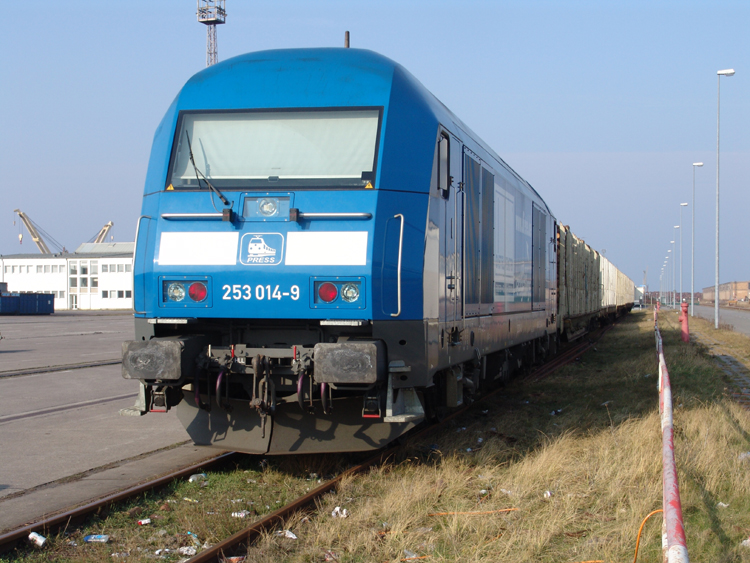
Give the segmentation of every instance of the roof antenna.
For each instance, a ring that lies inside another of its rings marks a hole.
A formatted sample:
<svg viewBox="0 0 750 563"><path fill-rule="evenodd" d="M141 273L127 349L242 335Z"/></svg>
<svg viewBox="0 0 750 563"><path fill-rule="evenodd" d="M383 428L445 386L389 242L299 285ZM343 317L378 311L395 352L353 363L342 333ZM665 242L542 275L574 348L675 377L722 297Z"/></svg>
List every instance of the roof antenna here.
<svg viewBox="0 0 750 563"><path fill-rule="evenodd" d="M345 48L349 48L350 46L350 33L351 32L347 31L345 33Z"/></svg>

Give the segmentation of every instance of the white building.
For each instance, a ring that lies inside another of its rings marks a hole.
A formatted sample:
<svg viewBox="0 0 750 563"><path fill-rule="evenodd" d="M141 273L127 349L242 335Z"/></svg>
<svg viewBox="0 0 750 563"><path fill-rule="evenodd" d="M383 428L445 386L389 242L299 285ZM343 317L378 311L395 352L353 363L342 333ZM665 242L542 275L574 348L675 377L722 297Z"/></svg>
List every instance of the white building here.
<svg viewBox="0 0 750 563"><path fill-rule="evenodd" d="M132 269L134 243L84 243L74 253L54 254L24 254L0 256L0 282L6 282L10 293L51 293L55 295L55 310L72 310L133 309L132 290L133 286Z"/></svg>

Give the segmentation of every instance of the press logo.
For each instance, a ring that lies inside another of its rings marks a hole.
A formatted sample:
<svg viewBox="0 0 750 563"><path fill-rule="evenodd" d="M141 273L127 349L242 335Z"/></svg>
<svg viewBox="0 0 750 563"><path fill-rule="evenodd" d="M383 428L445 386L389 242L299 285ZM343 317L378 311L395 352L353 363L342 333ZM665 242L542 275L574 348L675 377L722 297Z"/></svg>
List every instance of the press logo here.
<svg viewBox="0 0 750 563"><path fill-rule="evenodd" d="M281 262L283 256L284 238L282 234L278 233L247 233L242 236L240 244L240 254L239 259L242 264L247 265L275 265Z"/></svg>

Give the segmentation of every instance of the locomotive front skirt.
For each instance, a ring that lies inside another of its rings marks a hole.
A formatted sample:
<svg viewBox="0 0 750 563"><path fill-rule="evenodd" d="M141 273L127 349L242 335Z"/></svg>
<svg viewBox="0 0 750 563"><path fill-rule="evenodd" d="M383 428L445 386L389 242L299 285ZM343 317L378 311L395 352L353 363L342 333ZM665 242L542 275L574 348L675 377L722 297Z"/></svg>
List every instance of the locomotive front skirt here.
<svg viewBox="0 0 750 563"><path fill-rule="evenodd" d="M140 380L140 398L129 414L165 412L174 407L194 443L253 453L334 452L379 449L425 419L460 405L554 352L560 338L574 337L594 321L630 310L633 298L632 282L586 245L588 254L568 249L574 236L558 223L540 196L399 64L370 51L350 49L300 49L250 53L211 66L192 77L176 97L155 133L136 238L134 261L135 340L123 344L123 377ZM576 300L581 286L587 297L582 307ZM558 289L563 290L565 310L560 309Z"/></svg>

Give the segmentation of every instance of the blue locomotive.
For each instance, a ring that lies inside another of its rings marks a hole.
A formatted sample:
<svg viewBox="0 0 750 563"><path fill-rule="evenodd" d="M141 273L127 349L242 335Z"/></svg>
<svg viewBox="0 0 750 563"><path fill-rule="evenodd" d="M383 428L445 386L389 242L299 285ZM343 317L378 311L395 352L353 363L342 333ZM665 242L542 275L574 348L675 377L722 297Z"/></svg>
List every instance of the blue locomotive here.
<svg viewBox="0 0 750 563"><path fill-rule="evenodd" d="M235 57L195 74L180 91L155 133L138 227L134 260L135 340L123 344L123 376L141 381L136 413L166 411L173 407L195 443L253 453L328 452L379 449L425 419L457 406L553 351L560 336L599 315L599 306L574 319L561 319L558 310L558 224L541 197L405 69L375 52L351 49L300 49L258 52Z"/></svg>

